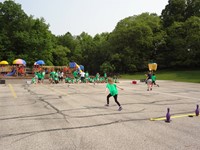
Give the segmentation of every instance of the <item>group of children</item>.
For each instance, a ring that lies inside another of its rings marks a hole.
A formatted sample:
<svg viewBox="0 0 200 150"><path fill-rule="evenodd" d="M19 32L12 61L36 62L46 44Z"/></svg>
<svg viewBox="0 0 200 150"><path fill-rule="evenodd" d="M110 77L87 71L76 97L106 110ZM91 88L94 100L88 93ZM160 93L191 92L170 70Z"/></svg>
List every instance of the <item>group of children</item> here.
<svg viewBox="0 0 200 150"><path fill-rule="evenodd" d="M107 99L107 103L104 105L108 107L109 105L109 101L110 97L113 97L115 101L119 108L118 109L120 112L122 109L122 107L118 100L118 88L122 90L125 90L115 84L116 82L111 78L107 78L107 74L105 72L104 77L105 82L106 80L106 89L105 93L107 94L106 101ZM79 76L79 72L75 71L73 73L74 78L72 79L68 77L65 78L65 83L72 83L80 81L85 83L86 81L91 82L100 81L100 74L98 73L96 74L95 79L89 77L89 73L87 72L81 72ZM57 83L60 81L62 82L64 78L64 74L63 72L58 70L57 72L55 71L50 72L49 77L49 82L52 83ZM147 90L148 91L152 90L153 85L160 86L156 84L156 76L150 71L146 74L146 78ZM32 83L43 83L45 76L45 71L40 71L35 73L35 77L32 79Z"/></svg>
<svg viewBox="0 0 200 150"><path fill-rule="evenodd" d="M107 78L107 74L105 72L103 78L102 76L101 78L99 73L97 73L96 76L89 76L89 75L88 71L84 72L85 71L78 72L76 69L72 74L68 74L64 75L64 72L62 70L58 70L56 71L52 70L49 74L49 83L56 84L60 82L63 83L63 82L68 83L106 83L108 82ZM36 84L37 83L43 83L45 78L46 73L47 72L43 69L36 72L35 71L35 75L32 79L32 83ZM114 82L117 83L118 81L119 80L115 77L113 77Z"/></svg>
<svg viewBox="0 0 200 150"><path fill-rule="evenodd" d="M73 77L67 76L66 75L65 82L66 83L81 83L79 82L84 83L106 83L108 82L107 75L105 72L103 76L100 76L99 72L98 74L97 72L95 76L90 76L88 72L89 71L83 72L85 71L79 72L75 70L73 73ZM118 81L119 80L115 77L113 77L114 82L117 83Z"/></svg>
<svg viewBox="0 0 200 150"><path fill-rule="evenodd" d="M50 72L49 77L49 82L50 84L53 83L57 84L58 83L63 81L64 75L63 71L57 70L59 71L54 71L54 70ZM32 77L32 84L40 83L44 83L45 76L46 74L45 70L41 70L37 72L35 72L35 75L33 79Z"/></svg>
<svg viewBox="0 0 200 150"><path fill-rule="evenodd" d="M104 75L104 80L105 80L107 84L106 85L106 89L105 93L107 94L107 99L106 97L107 102L105 106L109 107L109 98L113 96L116 103L119 107L118 110L121 111L122 109L121 105L118 101L118 88L122 90L124 89L122 88L121 88L115 84L116 80L114 80L111 78L107 78L107 74L105 72ZM49 75L49 83L56 83L56 84L60 81L62 82L64 77L64 73L63 72L58 70L57 72L55 71L51 71ZM46 74L44 70L39 70L41 71L35 72L34 78L32 78L32 84L41 83L43 83L45 78L45 74ZM85 78L87 82L88 81L93 80L93 82L98 81L100 81L100 74L98 73L96 74L95 79L91 79L88 72L82 72L82 74L80 74L81 80L81 82L85 82ZM65 82L69 82L74 82L74 80L79 80L79 76L77 72L75 70L73 74L74 78L72 81L70 81L69 77L66 77Z"/></svg>

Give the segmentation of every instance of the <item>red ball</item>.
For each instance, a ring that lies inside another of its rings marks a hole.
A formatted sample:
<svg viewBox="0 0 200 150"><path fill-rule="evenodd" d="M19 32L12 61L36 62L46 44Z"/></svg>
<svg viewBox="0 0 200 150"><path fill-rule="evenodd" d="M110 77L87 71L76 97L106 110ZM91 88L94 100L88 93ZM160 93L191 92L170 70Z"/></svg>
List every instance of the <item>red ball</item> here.
<svg viewBox="0 0 200 150"><path fill-rule="evenodd" d="M137 84L137 82L136 81L132 81L132 84Z"/></svg>

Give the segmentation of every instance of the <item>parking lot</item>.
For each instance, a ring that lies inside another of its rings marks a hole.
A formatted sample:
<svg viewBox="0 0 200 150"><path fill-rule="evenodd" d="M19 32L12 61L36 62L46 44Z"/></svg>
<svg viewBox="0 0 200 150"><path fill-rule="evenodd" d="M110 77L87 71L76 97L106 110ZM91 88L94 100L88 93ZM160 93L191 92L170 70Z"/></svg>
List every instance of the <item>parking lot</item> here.
<svg viewBox="0 0 200 150"><path fill-rule="evenodd" d="M95 150L137 150L142 149L146 150L150 149L155 150L177 150L200 149L200 117L188 117L189 114L194 114L197 104L200 104L200 84L169 81L156 81L161 87L153 87L153 91L147 91L146 83L137 81L137 84L131 84L132 80L119 80L118 86L125 89L119 91L118 99L124 109L120 112L112 97L110 99L110 107L103 106L106 104L105 83L93 84L92 83L86 84L48 84L48 80L43 84L26 84L28 79L18 80L6 80L6 84L0 84L0 146L2 150ZM158 119L165 117L168 108L170 108L171 118L171 123L166 123L164 119Z"/></svg>

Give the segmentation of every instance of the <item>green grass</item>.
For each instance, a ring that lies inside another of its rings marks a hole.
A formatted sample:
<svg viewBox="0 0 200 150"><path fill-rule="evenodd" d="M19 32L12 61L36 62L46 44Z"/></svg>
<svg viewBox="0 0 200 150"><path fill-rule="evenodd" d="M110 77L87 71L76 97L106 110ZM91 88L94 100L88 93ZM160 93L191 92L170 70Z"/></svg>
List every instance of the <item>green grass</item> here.
<svg viewBox="0 0 200 150"><path fill-rule="evenodd" d="M200 70L196 70L182 71L175 71L163 70L161 71L155 71L154 73L156 74L157 80L171 80L176 81L187 82L200 83ZM129 74L125 74L121 75L121 78L124 79L130 79L134 80L145 79L145 73L147 72L139 72L141 73L136 73L131 75Z"/></svg>

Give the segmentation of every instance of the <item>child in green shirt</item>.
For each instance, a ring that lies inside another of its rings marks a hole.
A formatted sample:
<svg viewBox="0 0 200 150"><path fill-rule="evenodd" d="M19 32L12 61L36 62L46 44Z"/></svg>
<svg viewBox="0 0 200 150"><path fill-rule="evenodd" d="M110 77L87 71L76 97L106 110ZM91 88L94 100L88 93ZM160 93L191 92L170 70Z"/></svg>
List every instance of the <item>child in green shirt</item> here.
<svg viewBox="0 0 200 150"><path fill-rule="evenodd" d="M110 78L108 78L108 82L106 86L106 94L109 89L109 94L107 96L107 104L104 106L109 106L109 99L112 95L113 96L115 101L119 107L119 109L117 110L121 111L122 109L121 105L118 101L117 99L118 93L118 89L117 88L121 89L122 90L124 89L119 87L115 84L114 84L112 79Z"/></svg>
<svg viewBox="0 0 200 150"><path fill-rule="evenodd" d="M158 88L159 86L160 85L156 84L155 80L156 82L156 75L154 73L151 78L152 78L152 85L156 85Z"/></svg>

